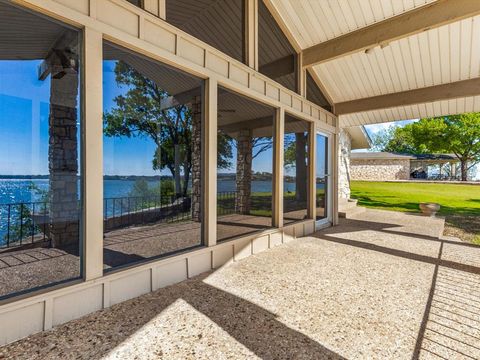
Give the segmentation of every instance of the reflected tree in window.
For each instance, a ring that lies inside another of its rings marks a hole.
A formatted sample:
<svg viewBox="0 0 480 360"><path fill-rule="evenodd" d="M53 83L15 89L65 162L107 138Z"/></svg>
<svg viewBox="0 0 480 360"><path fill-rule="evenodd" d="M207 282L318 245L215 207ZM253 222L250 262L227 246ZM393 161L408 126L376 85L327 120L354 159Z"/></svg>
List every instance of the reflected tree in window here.
<svg viewBox="0 0 480 360"><path fill-rule="evenodd" d="M129 65L122 61L118 61L115 67L116 83L129 87L128 92L124 95L118 95L114 100L116 106L104 115L104 132L107 137L147 137L155 143L156 150L152 157L152 169L161 171L167 168L174 180L173 187L165 183L163 194L171 193L178 197L187 195L191 181L195 184L200 182L200 178L189 179L191 173L194 177L201 172L191 170L195 166L200 167L200 157L195 158L194 153L200 153L201 110L183 104L166 108L165 103L171 96L154 81L145 76ZM232 152L232 144L226 136L218 142L218 165L223 168L230 166L229 158Z"/></svg>

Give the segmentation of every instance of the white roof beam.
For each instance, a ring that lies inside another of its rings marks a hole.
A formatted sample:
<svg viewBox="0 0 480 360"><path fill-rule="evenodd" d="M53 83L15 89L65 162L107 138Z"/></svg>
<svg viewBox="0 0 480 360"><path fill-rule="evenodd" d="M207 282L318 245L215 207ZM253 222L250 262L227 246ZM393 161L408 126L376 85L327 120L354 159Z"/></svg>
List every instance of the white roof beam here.
<svg viewBox="0 0 480 360"><path fill-rule="evenodd" d="M306 67L315 65L357 52L364 51L376 46L383 46L393 41L419 33L427 30L451 23L480 14L480 1L476 0L437 0L437 1L374 24L343 35L310 47L303 50L303 66Z"/></svg>
<svg viewBox="0 0 480 360"><path fill-rule="evenodd" d="M335 115L342 115L381 109L385 109L394 107L433 102L435 101L452 99L480 95L480 78L473 78L475 79L464 80L446 84L427 87L411 90L348 101L334 104Z"/></svg>

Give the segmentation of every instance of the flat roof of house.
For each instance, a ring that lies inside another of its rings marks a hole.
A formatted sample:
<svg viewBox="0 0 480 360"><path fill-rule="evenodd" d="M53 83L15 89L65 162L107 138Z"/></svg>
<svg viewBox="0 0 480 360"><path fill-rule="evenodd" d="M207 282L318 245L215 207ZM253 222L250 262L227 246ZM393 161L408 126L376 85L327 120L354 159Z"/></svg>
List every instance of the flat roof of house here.
<svg viewBox="0 0 480 360"><path fill-rule="evenodd" d="M448 154L405 154L386 152L351 152L351 159L360 159L364 160L371 159L397 159L402 160L407 159L415 161L442 160L448 161L457 159L454 155Z"/></svg>
<svg viewBox="0 0 480 360"><path fill-rule="evenodd" d="M372 142L370 137L364 127L365 126L356 126L354 127L350 127L346 128L346 131L350 134L351 138L351 148L352 150L357 149L369 149L371 146Z"/></svg>
<svg viewBox="0 0 480 360"><path fill-rule="evenodd" d="M381 159L390 159L407 160L411 160L415 159L415 157L410 155L385 152L352 152L351 155L351 159L358 159L365 160L372 159L370 160Z"/></svg>

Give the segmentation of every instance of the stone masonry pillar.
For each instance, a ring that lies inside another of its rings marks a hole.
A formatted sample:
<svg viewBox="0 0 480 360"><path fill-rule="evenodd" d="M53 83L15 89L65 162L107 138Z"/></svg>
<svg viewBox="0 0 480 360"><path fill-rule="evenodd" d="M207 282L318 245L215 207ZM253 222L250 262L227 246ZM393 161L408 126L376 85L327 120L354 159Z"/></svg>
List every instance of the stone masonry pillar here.
<svg viewBox="0 0 480 360"><path fill-rule="evenodd" d="M56 63L52 66L50 90L49 135L49 178L50 192L49 196L50 234L51 243L53 247L64 247L79 243L79 215L77 178L78 168L77 115L78 77L77 70L70 67L66 68L65 61L58 58L52 59Z"/></svg>
<svg viewBox="0 0 480 360"><path fill-rule="evenodd" d="M191 178L192 178L191 202L192 221L201 222L201 172L202 162L201 155L202 151L201 147L202 121L202 100L201 96L196 96L192 102L192 170Z"/></svg>
<svg viewBox="0 0 480 360"><path fill-rule="evenodd" d="M236 195L236 200L237 212L240 214L249 214L250 210L251 183L252 179L252 130L240 130L237 139L237 162L236 185L237 192Z"/></svg>

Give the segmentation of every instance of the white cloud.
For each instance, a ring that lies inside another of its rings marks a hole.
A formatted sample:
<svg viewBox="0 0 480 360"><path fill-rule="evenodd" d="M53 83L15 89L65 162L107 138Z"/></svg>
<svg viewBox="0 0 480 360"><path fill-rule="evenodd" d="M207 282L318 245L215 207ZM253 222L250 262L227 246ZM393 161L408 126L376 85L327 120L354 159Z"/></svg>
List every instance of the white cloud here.
<svg viewBox="0 0 480 360"><path fill-rule="evenodd" d="M387 129L391 127L392 126L396 126L402 127L408 124L418 121L420 119L414 119L410 120L406 120L391 122L382 123L378 124L365 125L366 130L370 136L375 134L385 129Z"/></svg>

